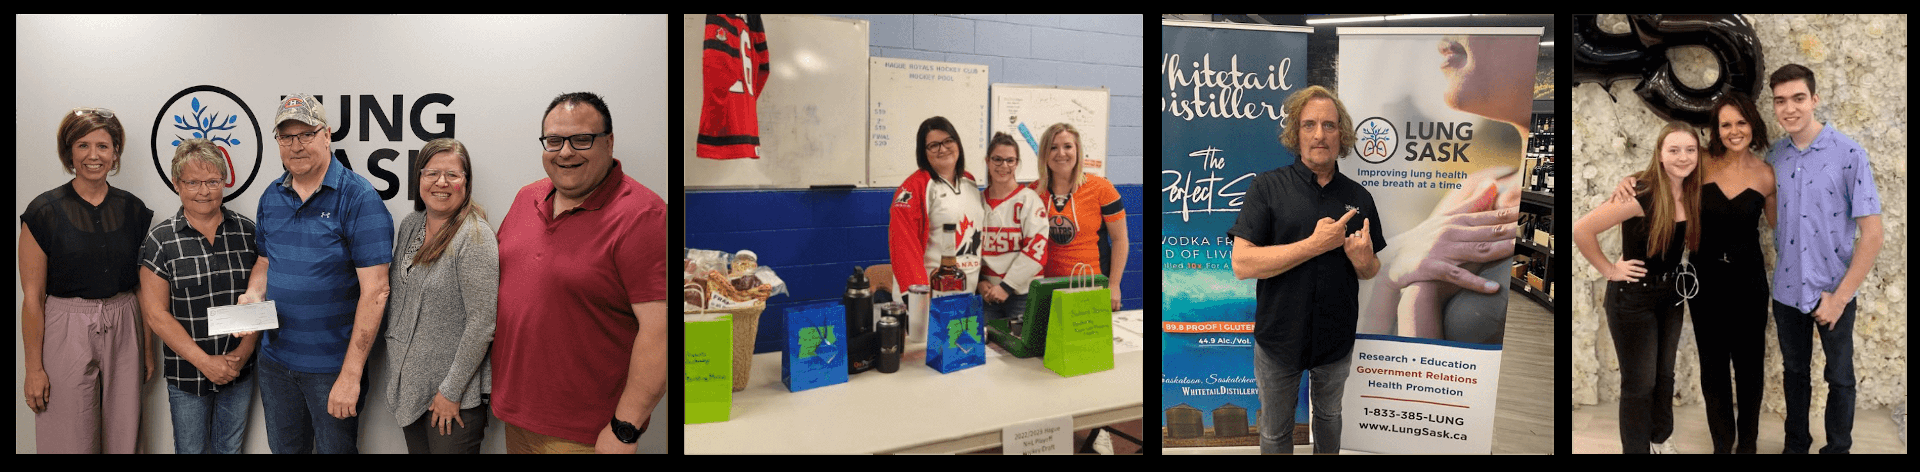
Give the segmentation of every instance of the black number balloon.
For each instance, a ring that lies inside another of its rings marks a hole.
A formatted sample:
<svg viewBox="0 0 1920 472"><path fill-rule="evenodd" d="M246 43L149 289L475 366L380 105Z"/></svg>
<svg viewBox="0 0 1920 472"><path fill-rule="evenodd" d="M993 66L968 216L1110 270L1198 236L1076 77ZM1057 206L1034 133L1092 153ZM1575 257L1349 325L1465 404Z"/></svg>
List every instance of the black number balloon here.
<svg viewBox="0 0 1920 472"><path fill-rule="evenodd" d="M1573 28L1574 81L1598 83L1612 95L1611 85L1621 79L1641 79L1634 91L1658 116L1706 127L1713 126L1712 102L1729 91L1738 91L1757 97L1762 81L1763 55L1754 29L1742 15L1628 15L1631 32L1621 34L1609 33L1598 28L1597 15L1574 15ZM1689 87L1678 79L1667 56L1667 49L1689 45L1703 46L1717 56L1721 72L1714 83L1704 88Z"/></svg>

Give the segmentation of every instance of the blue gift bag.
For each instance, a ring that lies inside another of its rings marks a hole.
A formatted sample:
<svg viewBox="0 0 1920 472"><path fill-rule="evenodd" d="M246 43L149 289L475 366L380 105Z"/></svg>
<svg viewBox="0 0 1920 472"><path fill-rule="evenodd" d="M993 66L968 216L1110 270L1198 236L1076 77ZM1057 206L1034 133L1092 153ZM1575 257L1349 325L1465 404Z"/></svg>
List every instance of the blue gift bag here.
<svg viewBox="0 0 1920 472"><path fill-rule="evenodd" d="M839 302L821 302L787 309L785 318L786 344L782 357L782 381L792 393L823 386L848 382L845 311Z"/></svg>
<svg viewBox="0 0 1920 472"><path fill-rule="evenodd" d="M984 334L982 322L982 302L980 296L972 294L937 297L929 304L928 339L926 358L927 365L944 374L984 364L985 352Z"/></svg>

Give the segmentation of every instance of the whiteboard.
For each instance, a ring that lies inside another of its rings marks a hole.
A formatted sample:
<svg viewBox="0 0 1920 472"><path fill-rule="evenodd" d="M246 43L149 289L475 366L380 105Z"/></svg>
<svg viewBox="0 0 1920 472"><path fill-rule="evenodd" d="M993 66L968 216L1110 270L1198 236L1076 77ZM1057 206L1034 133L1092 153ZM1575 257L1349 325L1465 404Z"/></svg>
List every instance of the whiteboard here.
<svg viewBox="0 0 1920 472"><path fill-rule="evenodd" d="M998 83L992 85L992 124L988 137L994 132L1006 132L1019 143L1021 160L1015 179L1024 182L1036 180L1040 153L1045 145L1038 142L1048 127L1060 122L1070 123L1080 133L1084 172L1106 177L1106 155L1110 92L1105 88L1082 88Z"/></svg>
<svg viewBox="0 0 1920 472"><path fill-rule="evenodd" d="M966 153L968 171L983 184L986 178L987 163L985 155L989 82L989 67L984 65L876 57L870 61L871 119L868 151L869 187L896 187L918 168L916 162L916 135L921 122L934 116L943 116L952 122Z"/></svg>
<svg viewBox="0 0 1920 472"><path fill-rule="evenodd" d="M683 15L683 109L681 158L687 187L726 188L804 188L816 185L858 185L866 182L868 21L805 15L768 15L763 15L772 75L757 103L761 145L761 159L714 160L694 156L702 106L702 40L706 15Z"/></svg>

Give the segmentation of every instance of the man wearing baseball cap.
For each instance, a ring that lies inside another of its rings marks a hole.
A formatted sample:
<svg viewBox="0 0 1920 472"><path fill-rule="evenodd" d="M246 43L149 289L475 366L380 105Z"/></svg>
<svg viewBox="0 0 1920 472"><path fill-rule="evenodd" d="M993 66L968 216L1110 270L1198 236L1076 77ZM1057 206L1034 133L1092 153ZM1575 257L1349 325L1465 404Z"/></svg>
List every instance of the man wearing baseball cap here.
<svg viewBox="0 0 1920 472"><path fill-rule="evenodd" d="M267 331L261 342L257 372L271 451L275 453L357 453L358 412L366 397L365 364L381 324L388 286L387 265L392 259L393 220L378 193L365 178L341 166L332 165L331 134L324 105L311 94L291 94L281 99L275 119L275 136L286 173L271 183L261 196L256 216L259 257L241 303L275 300L280 327Z"/></svg>

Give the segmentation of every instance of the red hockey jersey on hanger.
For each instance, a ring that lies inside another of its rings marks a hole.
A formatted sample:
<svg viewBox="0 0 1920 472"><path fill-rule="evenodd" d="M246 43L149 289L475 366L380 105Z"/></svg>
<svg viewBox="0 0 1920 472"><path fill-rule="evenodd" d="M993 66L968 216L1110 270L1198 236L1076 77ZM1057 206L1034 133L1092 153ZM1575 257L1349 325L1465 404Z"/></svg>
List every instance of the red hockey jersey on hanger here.
<svg viewBox="0 0 1920 472"><path fill-rule="evenodd" d="M769 57L763 24L758 14L709 14L707 18L703 40L703 102L696 152L697 157L718 159L759 158L759 138L756 103L770 75Z"/></svg>

